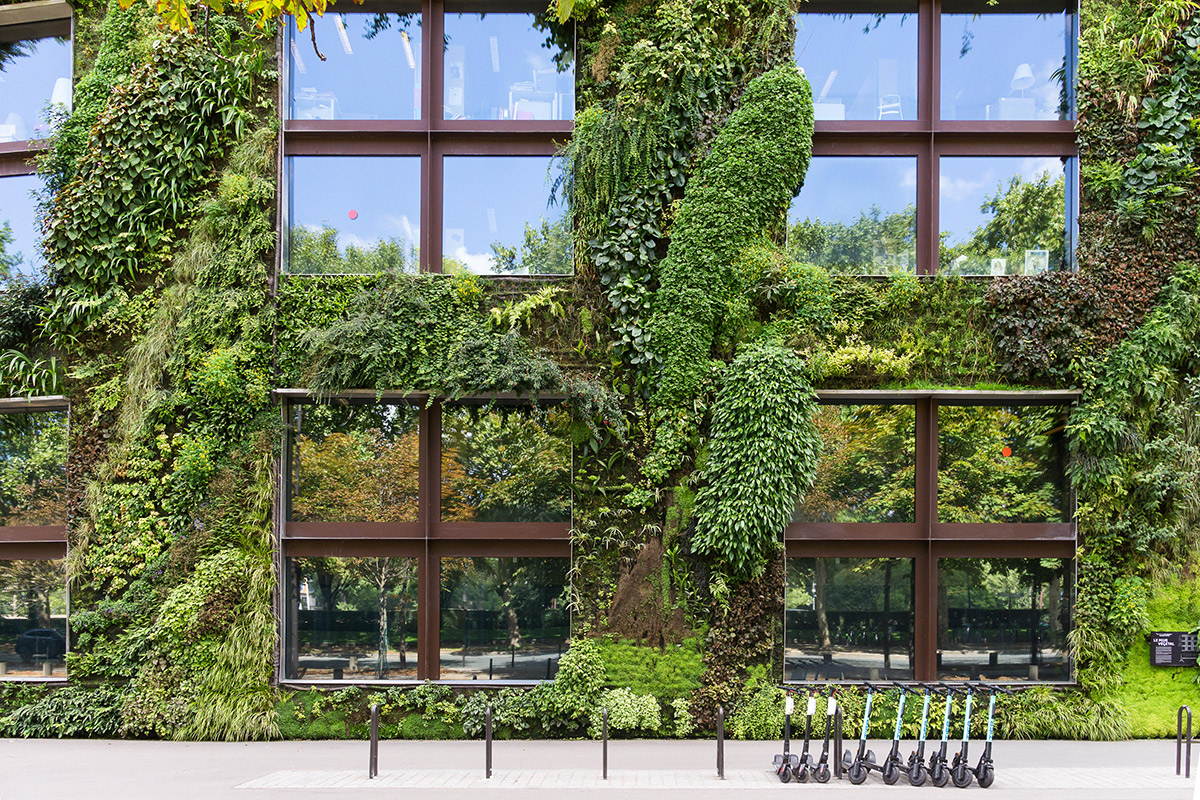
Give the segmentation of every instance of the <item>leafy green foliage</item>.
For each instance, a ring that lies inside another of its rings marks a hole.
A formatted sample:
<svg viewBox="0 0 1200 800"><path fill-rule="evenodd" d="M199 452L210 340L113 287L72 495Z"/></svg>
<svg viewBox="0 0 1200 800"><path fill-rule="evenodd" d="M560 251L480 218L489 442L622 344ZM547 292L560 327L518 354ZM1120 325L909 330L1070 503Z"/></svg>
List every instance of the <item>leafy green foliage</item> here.
<svg viewBox="0 0 1200 800"><path fill-rule="evenodd" d="M697 495L695 509L696 529L692 541L693 550L712 559L718 570L738 581L758 576L790 518L798 496L812 485L822 444L811 419L815 397L807 381L804 363L790 350L767 343L746 348L729 366L713 411L710 451L701 475L703 484Z"/></svg>
<svg viewBox="0 0 1200 800"><path fill-rule="evenodd" d="M702 670L700 643L697 639L689 639L678 645L669 645L661 649L625 640L600 639L597 643L605 669L605 683L610 686L629 689L636 694L648 694L663 700L683 699L700 686L699 680Z"/></svg>

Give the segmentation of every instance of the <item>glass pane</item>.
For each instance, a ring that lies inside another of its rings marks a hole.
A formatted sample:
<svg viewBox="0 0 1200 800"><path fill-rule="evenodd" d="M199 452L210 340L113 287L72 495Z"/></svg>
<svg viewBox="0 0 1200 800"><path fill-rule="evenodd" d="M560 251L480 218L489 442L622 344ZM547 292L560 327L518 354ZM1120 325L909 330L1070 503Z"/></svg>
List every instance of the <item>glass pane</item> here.
<svg viewBox="0 0 1200 800"><path fill-rule="evenodd" d="M566 208L552 206L548 175L558 166L551 157L491 156L444 157L444 186L443 273L457 273L534 275L539 274L571 274L573 270L569 216Z"/></svg>
<svg viewBox="0 0 1200 800"><path fill-rule="evenodd" d="M1069 111L1065 80L1067 45L1066 15L1062 12L1041 14L943 14L941 50L941 117L946 120L1055 120L1068 118Z"/></svg>
<svg viewBox="0 0 1200 800"><path fill-rule="evenodd" d="M943 680L1014 680L1071 681L1072 668L1067 648L1067 637L1072 627L1074 569L1071 560L1047 559L940 559L938 567L938 679Z"/></svg>
<svg viewBox="0 0 1200 800"><path fill-rule="evenodd" d="M440 663L442 679L546 680L554 677L558 660L566 649L569 632L567 558L459 558L441 560Z"/></svg>
<svg viewBox="0 0 1200 800"><path fill-rule="evenodd" d="M938 408L938 521L953 523L1053 523L1070 521L1066 470L1067 456L1065 434L1067 409L1054 406L998 407L994 406L944 407Z"/></svg>
<svg viewBox="0 0 1200 800"><path fill-rule="evenodd" d="M495 522L569 522L571 517L571 450L568 432L569 414L561 408L483 410L466 406L448 407L442 413L442 465L441 518L445 521Z"/></svg>
<svg viewBox="0 0 1200 800"><path fill-rule="evenodd" d="M1055 157L942 157L940 161L940 265L943 272L967 275L1031 275L1061 268L1064 264L1066 235L1066 180L1063 160Z"/></svg>
<svg viewBox="0 0 1200 800"><path fill-rule="evenodd" d="M785 600L785 681L860 679L893 680L912 678L914 584L911 559L788 558Z"/></svg>
<svg viewBox="0 0 1200 800"><path fill-rule="evenodd" d="M824 444L815 484L799 502L792 519L796 522L882 523L915 521L915 408L910 405L882 406L849 406L825 405L818 407L814 420Z"/></svg>
<svg viewBox="0 0 1200 800"><path fill-rule="evenodd" d="M458 14L445 14L444 81L444 118L484 120L569 120L574 118L574 86L573 53L548 42L547 32L534 30L535 15L522 13Z"/></svg>
<svg viewBox="0 0 1200 800"><path fill-rule="evenodd" d="M66 411L0 415L0 461L3 465L0 475L0 526L62 525L66 524L66 472L68 417Z"/></svg>
<svg viewBox="0 0 1200 800"><path fill-rule="evenodd" d="M70 111L72 91L71 79L72 59L70 40L64 37L46 37L12 42L0 41L0 83L4 84L0 96L0 143L42 138L53 132L46 114L47 105L60 103L65 111Z"/></svg>
<svg viewBox="0 0 1200 800"><path fill-rule="evenodd" d="M350 119L355 120L382 119L411 120L420 118L421 88L421 33L419 7L412 12L387 14L332 13L310 19L316 25L317 45L325 60L319 58L313 48L309 31L296 32L294 20L289 22L290 78L290 118L308 120Z"/></svg>
<svg viewBox="0 0 1200 800"><path fill-rule="evenodd" d="M792 258L824 267L831 272L849 274L882 274L916 271L916 158L846 157L817 157L812 160L802 189L789 208L787 249Z"/></svg>
<svg viewBox="0 0 1200 800"><path fill-rule="evenodd" d="M43 188L42 178L34 175L24 175L0 178L0 278L18 275L32 276L41 272L45 265L41 248L41 237L36 218L36 200L34 195Z"/></svg>
<svg viewBox="0 0 1200 800"><path fill-rule="evenodd" d="M416 521L418 517L418 428L419 410L416 406L375 404L351 406L296 405L293 414L293 442L291 468L291 520L296 521L331 522L383 522Z"/></svg>
<svg viewBox="0 0 1200 800"><path fill-rule="evenodd" d="M310 274L404 272L419 272L420 180L420 157L414 156L362 157L338 156L334 157L289 157L291 181L290 192L288 272L299 274Z"/></svg>
<svg viewBox="0 0 1200 800"><path fill-rule="evenodd" d="M910 13L872 14L801 14L796 16L797 33L794 48L795 62L805 73L812 86L815 118L821 120L917 120L917 8L914 2Z"/></svg>
<svg viewBox="0 0 1200 800"><path fill-rule="evenodd" d="M0 605L3 611L0 621L0 676L43 677L66 677L67 627L67 600L64 559L54 560L22 560L0 561Z"/></svg>
<svg viewBox="0 0 1200 800"><path fill-rule="evenodd" d="M411 680L416 678L418 630L417 602L418 558L363 557L359 558L291 558L293 580L291 591L295 615L290 621L293 630L288 677L311 680Z"/></svg>

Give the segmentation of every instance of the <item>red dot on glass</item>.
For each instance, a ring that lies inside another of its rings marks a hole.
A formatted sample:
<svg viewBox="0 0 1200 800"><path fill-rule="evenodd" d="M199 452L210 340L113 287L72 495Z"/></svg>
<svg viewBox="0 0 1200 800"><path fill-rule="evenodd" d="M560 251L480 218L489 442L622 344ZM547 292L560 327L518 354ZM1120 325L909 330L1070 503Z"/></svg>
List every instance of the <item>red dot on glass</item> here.
<svg viewBox="0 0 1200 800"><path fill-rule="evenodd" d="M358 211L351 209L348 213L349 219L354 220L358 218Z"/></svg>
<svg viewBox="0 0 1200 800"><path fill-rule="evenodd" d="M1012 451L1010 447L1006 446L1001 451L1003 457L1009 457L1012 455Z"/></svg>

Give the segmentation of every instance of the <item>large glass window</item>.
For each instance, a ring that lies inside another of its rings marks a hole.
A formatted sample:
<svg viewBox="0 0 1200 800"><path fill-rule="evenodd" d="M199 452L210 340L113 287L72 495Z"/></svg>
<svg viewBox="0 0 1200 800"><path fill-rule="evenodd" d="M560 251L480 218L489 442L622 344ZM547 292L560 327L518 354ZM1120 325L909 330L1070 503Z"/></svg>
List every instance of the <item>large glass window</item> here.
<svg viewBox="0 0 1200 800"><path fill-rule="evenodd" d="M440 643L441 677L447 679L543 680L552 678L569 637L567 558L457 558L442 560Z"/></svg>
<svg viewBox="0 0 1200 800"><path fill-rule="evenodd" d="M421 117L421 34L419 4L394 4L400 13L374 14L330 12L321 17L310 17L310 24L316 26L318 45L324 60L318 57L312 46L309 32L297 33L294 21L289 21L290 95L289 118L304 120L366 120L379 119L412 120Z"/></svg>
<svg viewBox="0 0 1200 800"><path fill-rule="evenodd" d="M294 406L292 427L293 443L291 454L291 519L297 521L330 522L384 522L417 521L419 511L419 470L418 407L410 405L377 404L345 406L301 404Z"/></svg>
<svg viewBox="0 0 1200 800"><path fill-rule="evenodd" d="M0 627L0 676L33 677L66 677L65 655L67 651L67 599L64 560L0 560Z"/></svg>
<svg viewBox="0 0 1200 800"><path fill-rule="evenodd" d="M787 680L900 680L913 678L913 605L914 590L912 561L907 559L788 558L785 598L785 676Z"/></svg>
<svg viewBox="0 0 1200 800"><path fill-rule="evenodd" d="M46 412L0 414L0 526L64 525L66 517L67 411L50 411Z"/></svg>
<svg viewBox="0 0 1200 800"><path fill-rule="evenodd" d="M0 278L19 275L34 275L43 269L45 264L41 251L40 237L36 217L36 193L44 186L41 178L35 175L20 175L0 178Z"/></svg>
<svg viewBox="0 0 1200 800"><path fill-rule="evenodd" d="M0 29L0 82L4 83L0 96L0 143L43 138L51 133L53 120L46 115L49 106L59 106L62 111L70 111L72 92L71 78L72 56L70 40L66 37L19 38L21 27L16 27L7 33Z"/></svg>
<svg viewBox="0 0 1200 800"><path fill-rule="evenodd" d="M1067 84L1068 27L1065 14L1061 10L1057 13L1031 14L970 13L943 15L941 23L941 118L948 120L1051 120L1068 119L1070 111ZM987 7L980 1L980 11Z"/></svg>
<svg viewBox="0 0 1200 800"><path fill-rule="evenodd" d="M916 271L916 159L900 157L816 157L811 161L802 191L793 201L789 210L787 248L792 258L824 267L831 272L849 274L882 274Z"/></svg>
<svg viewBox="0 0 1200 800"><path fill-rule="evenodd" d="M1071 513L1066 479L1065 409L1057 406L1006 407L1002 406L941 406L938 410L938 521L956 523L1052 523L1069 521Z"/></svg>
<svg viewBox="0 0 1200 800"><path fill-rule="evenodd" d="M290 175L288 271L297 274L315 274L403 272L416 273L419 269L420 183L420 158L416 156L307 156L288 158Z"/></svg>
<svg viewBox="0 0 1200 800"><path fill-rule="evenodd" d="M552 158L533 156L455 156L444 159L443 246L443 273L470 272L478 274L510 274L515 275L570 274L573 269L568 209L551 205L549 176L555 162Z"/></svg>
<svg viewBox="0 0 1200 800"><path fill-rule="evenodd" d="M397 680L416 679L418 630L417 607L418 560L414 558L376 557L334 558L291 558L294 631L296 653L289 677L310 680Z"/></svg>
<svg viewBox="0 0 1200 800"><path fill-rule="evenodd" d="M913 120L917 118L917 4L914 0L906 13L868 14L801 14L796 17L797 34L794 50L795 60L812 85L815 117L819 120Z"/></svg>
<svg viewBox="0 0 1200 800"><path fill-rule="evenodd" d="M943 157L941 161L940 199L940 220L941 230L940 263L943 271L967 275L1032 275L1063 267L1067 258L1066 180L1064 162L1060 158L970 157Z"/></svg>
<svg viewBox="0 0 1200 800"><path fill-rule="evenodd" d="M444 407L442 418L442 457L441 518L445 521L494 522L569 522L571 513L571 454L567 412L561 408L485 409L469 406Z"/></svg>
<svg viewBox="0 0 1200 800"><path fill-rule="evenodd" d="M938 678L946 680L1012 680L1071 681L1073 672L1067 649L1067 636L1072 626L1074 571L1072 561L1064 559L982 559L940 559L938 569Z"/></svg>
<svg viewBox="0 0 1200 800"><path fill-rule="evenodd" d="M854 406L824 405L819 407L814 420L824 444L815 484L797 504L794 522L882 523L887 522L910 522L914 520L915 462L915 411L912 405L877 406L865 405Z"/></svg>
<svg viewBox="0 0 1200 800"><path fill-rule="evenodd" d="M574 117L574 77L571 50L559 48L547 40L547 34L534 28L534 15L525 13L457 13L459 9L448 2L445 18L444 75L444 118L450 120L568 120Z"/></svg>

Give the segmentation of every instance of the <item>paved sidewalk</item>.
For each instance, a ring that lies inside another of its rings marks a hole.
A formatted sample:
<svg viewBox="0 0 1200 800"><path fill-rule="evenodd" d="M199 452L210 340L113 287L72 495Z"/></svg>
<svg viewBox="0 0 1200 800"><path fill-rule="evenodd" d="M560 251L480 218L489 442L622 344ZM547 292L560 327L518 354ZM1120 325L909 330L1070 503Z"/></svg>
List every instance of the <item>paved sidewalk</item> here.
<svg viewBox="0 0 1200 800"><path fill-rule="evenodd" d="M570 798L713 798L724 796L780 798L787 794L911 798L963 791L954 788L910 787L904 780L889 788L874 774L859 788L844 781L782 785L767 768L778 742L727 742L725 781L716 780L714 743L689 741L620 741L609 743L609 780L601 779L601 748L598 742L495 742L493 779L483 779L484 749L482 742L424 742L384 741L380 750L380 776L366 779L368 748L365 742L197 743L104 741L4 740L0 745L0 798L80 798L106 800L137 798L260 800L319 798L399 797L438 800L486 795L500 800ZM968 796L1012 800L1019 798L1051 798L1055 800L1200 800L1195 788L1196 763L1191 781L1174 775L1174 743L1165 740L1110 743L1042 742L996 742L997 778L987 793L973 785ZM877 755L887 752L886 743L871 743ZM1192 756L1200 762L1200 746Z"/></svg>

